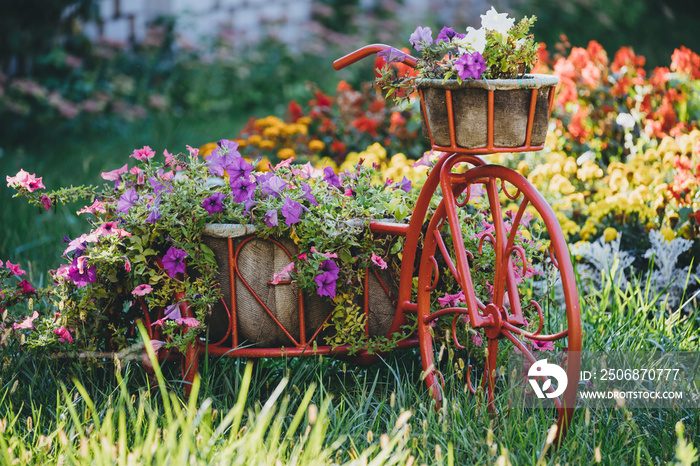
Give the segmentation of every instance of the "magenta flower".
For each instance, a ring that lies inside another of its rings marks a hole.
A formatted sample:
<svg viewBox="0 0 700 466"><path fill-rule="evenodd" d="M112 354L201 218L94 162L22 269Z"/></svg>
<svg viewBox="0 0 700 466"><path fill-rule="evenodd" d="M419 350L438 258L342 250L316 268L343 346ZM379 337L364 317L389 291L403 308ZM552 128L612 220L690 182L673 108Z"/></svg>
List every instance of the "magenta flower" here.
<svg viewBox="0 0 700 466"><path fill-rule="evenodd" d="M446 293L443 298L438 298L439 304L443 307L453 307L460 303L466 303L466 300L463 289L459 293L452 295Z"/></svg>
<svg viewBox="0 0 700 466"><path fill-rule="evenodd" d="M185 259L188 255L186 251L171 246L162 259L162 264L168 275L173 279L177 273L184 273L186 267L184 258Z"/></svg>
<svg viewBox="0 0 700 466"><path fill-rule="evenodd" d="M134 150L134 152L129 156L135 158L140 161L145 161L155 156L155 152L148 146L144 146L143 148Z"/></svg>
<svg viewBox="0 0 700 466"><path fill-rule="evenodd" d="M256 184L248 179L244 178L240 178L236 179L230 178L230 184L232 193L234 200L238 203L242 203L246 201L254 199Z"/></svg>
<svg viewBox="0 0 700 466"><path fill-rule="evenodd" d="M40 198L42 205L47 211L51 210L52 205L52 201L46 194L42 194L41 198Z"/></svg>
<svg viewBox="0 0 700 466"><path fill-rule="evenodd" d="M466 79L471 78L480 79L483 73L486 69L486 67L483 56L478 52L476 51L471 53L466 53L459 58L457 60L454 65L455 70L458 72L458 76L462 79Z"/></svg>
<svg viewBox="0 0 700 466"><path fill-rule="evenodd" d="M92 266L87 266L87 257L79 257L78 258L74 258L68 270L68 278L78 287L82 287L95 282L97 278L96 271L96 267Z"/></svg>
<svg viewBox="0 0 700 466"><path fill-rule="evenodd" d="M23 294L31 294L33 293L36 294L36 291L29 281L25 279L18 284Z"/></svg>
<svg viewBox="0 0 700 466"><path fill-rule="evenodd" d="M102 178L107 181L121 181L121 174L127 173L128 169L128 164L126 164L122 167L108 172L102 172L101 175Z"/></svg>
<svg viewBox="0 0 700 466"><path fill-rule="evenodd" d="M31 317L28 317L25 319L20 323L15 323L13 324L13 328L14 330L25 329L31 329L35 328L33 322L35 319L39 317L38 311L34 311Z"/></svg>
<svg viewBox="0 0 700 466"><path fill-rule="evenodd" d="M187 150L188 149L190 156L194 157L198 156L199 152L199 150L198 148L194 148L189 145L186 145Z"/></svg>
<svg viewBox="0 0 700 466"><path fill-rule="evenodd" d="M224 211L223 200L226 196L227 198L227 194L221 193L214 193L213 195L204 199L202 203L202 207L211 215L220 212Z"/></svg>
<svg viewBox="0 0 700 466"><path fill-rule="evenodd" d="M131 272L132 269L130 261L127 256L122 256L125 262L124 268L127 273Z"/></svg>
<svg viewBox="0 0 700 466"><path fill-rule="evenodd" d="M533 348L539 351L551 351L555 349L552 341L545 341L533 340Z"/></svg>
<svg viewBox="0 0 700 466"><path fill-rule="evenodd" d="M278 226L278 211L275 209L271 209L266 212L264 216L264 220L267 226L270 227Z"/></svg>
<svg viewBox="0 0 700 466"><path fill-rule="evenodd" d="M22 188L28 190L26 191L32 192L38 189L44 189L45 187L42 182L42 177L36 178L36 174L30 174L22 169L21 168L15 177L6 176L7 184L8 187L12 187L16 189Z"/></svg>
<svg viewBox="0 0 700 466"><path fill-rule="evenodd" d="M54 330L54 333L59 336L58 341L61 343L70 342L68 343L73 343L73 339L69 331L69 330L62 326Z"/></svg>
<svg viewBox="0 0 700 466"><path fill-rule="evenodd" d="M141 284L136 287L131 293L135 296L144 296L152 291L152 287L150 285L146 284Z"/></svg>
<svg viewBox="0 0 700 466"><path fill-rule="evenodd" d="M418 51L420 51L424 45L431 45L433 42L432 35L432 31L430 27L424 27L418 26L409 38L409 43Z"/></svg>
<svg viewBox="0 0 700 466"><path fill-rule="evenodd" d="M387 267L387 263L379 256L374 253L372 253L371 257L371 261L381 269L386 269Z"/></svg>
<svg viewBox="0 0 700 466"><path fill-rule="evenodd" d="M133 235L126 230L119 228L117 222L106 222L101 225L94 231L94 235L101 236L105 236L116 235L119 237L129 237Z"/></svg>
<svg viewBox="0 0 700 466"><path fill-rule="evenodd" d="M302 209L302 205L298 202L286 197L285 201L280 210L285 219L285 223L290 226L299 222Z"/></svg>
<svg viewBox="0 0 700 466"><path fill-rule="evenodd" d="M19 276L26 275L26 271L25 271L19 267L19 264L12 264L8 259L5 263L6 268L14 275Z"/></svg>
<svg viewBox="0 0 700 466"><path fill-rule="evenodd" d="M121 212L126 213L137 203L139 199L138 195L134 189L128 189L121 195L119 200L117 204L117 208L116 210Z"/></svg>

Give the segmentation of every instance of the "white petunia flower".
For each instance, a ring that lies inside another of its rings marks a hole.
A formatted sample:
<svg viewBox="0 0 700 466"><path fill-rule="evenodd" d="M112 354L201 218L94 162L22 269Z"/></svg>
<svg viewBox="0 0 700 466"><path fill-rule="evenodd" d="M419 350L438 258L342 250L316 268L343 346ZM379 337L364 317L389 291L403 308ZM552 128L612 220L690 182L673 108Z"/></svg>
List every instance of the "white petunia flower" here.
<svg viewBox="0 0 700 466"><path fill-rule="evenodd" d="M512 18L508 18L507 13L498 14L494 7L492 7L485 15L481 15L482 23L483 28L495 31L505 36L513 26L515 20Z"/></svg>
<svg viewBox="0 0 700 466"><path fill-rule="evenodd" d="M476 51L483 55L486 44L486 32L483 27L477 30L471 27L468 27L466 37L457 40L453 39L453 42L456 42L460 52L463 54L472 51Z"/></svg>

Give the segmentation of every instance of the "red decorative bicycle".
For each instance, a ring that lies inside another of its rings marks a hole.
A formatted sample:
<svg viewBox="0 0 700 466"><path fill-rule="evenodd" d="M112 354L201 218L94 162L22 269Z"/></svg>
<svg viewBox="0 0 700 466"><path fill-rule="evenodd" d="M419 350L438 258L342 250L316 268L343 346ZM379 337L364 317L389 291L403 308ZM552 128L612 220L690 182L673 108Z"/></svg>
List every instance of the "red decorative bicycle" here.
<svg viewBox="0 0 700 466"><path fill-rule="evenodd" d="M434 151L442 152L423 185L409 223L372 222L369 227L374 234L405 236L399 282L395 290L375 271L366 271L362 291L367 322L366 334L391 336L415 321L416 333L397 343L397 348L419 347L425 382L439 409L443 400L444 379L439 369L433 326L438 319L452 319L451 340L459 348L458 325L465 325L484 334L487 348L482 386L493 408L500 340L510 342L532 365L538 360L533 349L546 343L569 353L565 363L569 383L562 396L553 398L558 410L558 436L564 435L571 419L576 400L582 340L578 294L566 241L556 216L541 194L519 173L503 166L486 164L479 154L532 151L543 149L557 78L537 76L526 79L471 82L469 99L483 101L483 119L459 113L465 98L457 88L419 89L424 126ZM222 306L224 319L217 324L209 323L210 339L200 339L180 356L183 380L191 382L198 367L199 356L204 353L232 357L269 357L349 354L351 347L323 345L321 336L324 320L310 317L311 297L295 294L295 318L292 326L279 316L241 269L245 248L257 241L266 241L290 262L295 255L291 245L282 241L259 239L244 228L233 228L231 233L218 235L225 249L220 266L224 292ZM546 230L547 252L539 262L545 285L545 303L538 302L531 293L518 291L524 277L535 268L515 239L529 234L530 216ZM477 192L487 207L489 230L481 233L477 250L467 249L459 215L467 211ZM241 317L247 306L258 306L284 343L272 345L249 344L247 324ZM492 290L487 299L479 299L472 276L475 255L487 253L492 263L486 269ZM435 306L436 298L444 294L442 274L449 275L462 291L464 305ZM374 43L334 61L334 68L339 69L390 47ZM372 300L380 293L388 296L395 310L386 325L377 325ZM503 93L509 90L516 92L521 113L503 113L502 101L513 102L514 98ZM155 340L159 328L150 326L163 310L148 310L144 304L145 322ZM503 119L522 128L521 136L506 136ZM377 358L365 351L352 356L357 362L371 362ZM429 210L435 190L440 189L443 197L437 209ZM476 142L459 131L479 131ZM417 60L409 55L403 63L414 67ZM476 393L468 370L466 379L472 392ZM431 101L442 102L443 108L429 108ZM184 305L183 313L190 317L193 313ZM271 276L261 286L270 286Z"/></svg>

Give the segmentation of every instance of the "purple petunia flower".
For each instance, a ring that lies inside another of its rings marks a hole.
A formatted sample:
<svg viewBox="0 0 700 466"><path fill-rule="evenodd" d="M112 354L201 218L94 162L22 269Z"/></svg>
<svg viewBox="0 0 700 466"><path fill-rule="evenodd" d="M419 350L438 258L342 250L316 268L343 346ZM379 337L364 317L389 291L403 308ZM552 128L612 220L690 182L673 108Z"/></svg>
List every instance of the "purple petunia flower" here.
<svg viewBox="0 0 700 466"><path fill-rule="evenodd" d="M276 175L272 175L264 178L261 185L263 193L269 196L278 197L287 186L289 184Z"/></svg>
<svg viewBox="0 0 700 466"><path fill-rule="evenodd" d="M331 274L326 272L316 276L314 279L318 287L317 292L319 296L327 296L331 298L335 298L336 294L336 289L337 277L334 278Z"/></svg>
<svg viewBox="0 0 700 466"><path fill-rule="evenodd" d="M185 262L184 260L188 255L186 251L174 247L170 247L162 259L162 264L168 275L173 279L177 273L185 273Z"/></svg>
<svg viewBox="0 0 700 466"><path fill-rule="evenodd" d="M230 178L230 184L234 200L238 203L242 203L246 201L254 199L256 184L248 179L244 178L240 178L236 179Z"/></svg>
<svg viewBox="0 0 700 466"><path fill-rule="evenodd" d="M432 31L430 27L424 27L418 26L414 32L411 35L408 42L418 51L422 50L423 44L429 45L433 44Z"/></svg>
<svg viewBox="0 0 700 466"><path fill-rule="evenodd" d="M309 201L311 205L319 205L316 199L311 190L311 188L308 183L301 182L301 186L302 190L302 194L300 197L301 199L305 199Z"/></svg>
<svg viewBox="0 0 700 466"><path fill-rule="evenodd" d="M234 143L236 147L232 150L216 148L206 159L206 165L212 174L220 177L224 176L224 170L228 170L231 165L238 159L242 158L239 152L235 149L238 145Z"/></svg>
<svg viewBox="0 0 700 466"><path fill-rule="evenodd" d="M218 145L224 153L227 153L232 151L237 152L239 145L237 142L225 139L222 139L218 141Z"/></svg>
<svg viewBox="0 0 700 466"><path fill-rule="evenodd" d="M454 65L455 70L458 72L458 76L462 79L473 78L480 79L483 73L486 69L484 58L479 52L476 51L471 53L466 53L457 59Z"/></svg>
<svg viewBox="0 0 700 466"><path fill-rule="evenodd" d="M78 287L82 287L95 282L97 278L96 273L96 267L92 266L87 266L85 257L78 257L73 260L68 270L68 278Z"/></svg>
<svg viewBox="0 0 700 466"><path fill-rule="evenodd" d="M159 205L158 203L154 203L148 216L146 220L146 222L153 224L154 224L162 217L159 209Z"/></svg>
<svg viewBox="0 0 700 466"><path fill-rule="evenodd" d="M202 207L211 215L215 213L224 211L223 200L227 195L223 193L214 193L213 195L204 199L202 203Z"/></svg>
<svg viewBox="0 0 700 466"><path fill-rule="evenodd" d="M266 212L264 216L264 220L267 226L270 227L278 226L278 211L275 209L271 209Z"/></svg>
<svg viewBox="0 0 700 466"><path fill-rule="evenodd" d="M258 201L250 200L246 200L244 203L244 215L247 215L250 209L259 203Z"/></svg>
<svg viewBox="0 0 700 466"><path fill-rule="evenodd" d="M377 56L383 58L386 63L400 62L404 62L407 56L407 54L393 47L389 47L389 48L381 51L377 53Z"/></svg>
<svg viewBox="0 0 700 466"><path fill-rule="evenodd" d="M247 162L244 158L239 156L234 158L225 168L231 178L234 179L243 178L247 180L252 172L254 168L251 164Z"/></svg>
<svg viewBox="0 0 700 466"><path fill-rule="evenodd" d="M138 195L134 189L128 189L121 195L117 204L117 210L124 213L128 213L129 209L137 203L139 199Z"/></svg>
<svg viewBox="0 0 700 466"><path fill-rule="evenodd" d="M409 193L412 188L412 184L410 180L409 180L404 176L402 180L401 181L394 184L393 187L395 189L402 189L404 192Z"/></svg>
<svg viewBox="0 0 700 466"><path fill-rule="evenodd" d="M150 178L149 176L149 182L154 189L154 194L157 195L164 191L170 192L171 190L164 184L159 181L155 176L151 176Z"/></svg>
<svg viewBox="0 0 700 466"><path fill-rule="evenodd" d="M448 27L444 26L438 35L436 42L439 41L443 41L447 42L451 41L454 37L461 38L465 38L467 34L462 34L456 33L452 27Z"/></svg>
<svg viewBox="0 0 700 466"><path fill-rule="evenodd" d="M298 202L286 197L285 201L280 210L285 219L285 223L290 226L299 222L302 209L302 205Z"/></svg>
<svg viewBox="0 0 700 466"><path fill-rule="evenodd" d="M328 296L335 299L336 293L336 284L339 273L339 268L332 259L326 259L321 265L319 274L315 277L315 281L318 287L317 293L321 296Z"/></svg>
<svg viewBox="0 0 700 466"><path fill-rule="evenodd" d="M337 188L341 188L342 184L338 176L335 172L332 167L324 167L324 179L329 185Z"/></svg>

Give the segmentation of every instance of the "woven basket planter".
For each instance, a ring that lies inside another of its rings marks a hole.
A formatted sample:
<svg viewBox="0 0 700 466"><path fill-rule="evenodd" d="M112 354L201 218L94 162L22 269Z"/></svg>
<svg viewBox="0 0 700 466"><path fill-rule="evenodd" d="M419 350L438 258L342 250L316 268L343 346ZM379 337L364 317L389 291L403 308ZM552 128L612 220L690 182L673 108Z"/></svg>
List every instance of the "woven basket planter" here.
<svg viewBox="0 0 700 466"><path fill-rule="evenodd" d="M435 147L471 149L516 148L523 150L534 150L544 144L554 92L559 78L547 75L527 75L521 79L467 80L460 84L455 80L418 79L415 84L422 97L421 113L424 133ZM451 139L450 124L454 126L454 140ZM493 103L491 115L488 107L490 99ZM451 110L453 119L448 118Z"/></svg>
<svg viewBox="0 0 700 466"><path fill-rule="evenodd" d="M285 330L298 341L300 334L300 305L304 308L303 316L307 338L316 333L333 309L332 301L313 292L301 293L294 282L283 282L272 286L273 276L296 259L299 253L295 243L290 238L261 238L256 236L254 225L212 224L206 227L203 242L214 252L218 268L217 280L222 291L223 300L214 307L207 322L210 342L224 342L231 337L230 327L236 326L239 343L259 347L277 347L291 344ZM373 271L369 271L369 290L358 289L358 296L369 292L368 332L370 336L383 336L387 334L394 317L396 307ZM385 270L376 270L378 277L395 297L398 287L397 279ZM319 331L317 339L326 336L331 329ZM235 315L235 322L231 322L231 315ZM324 341L317 341L320 346ZM234 286L230 286L233 278Z"/></svg>

